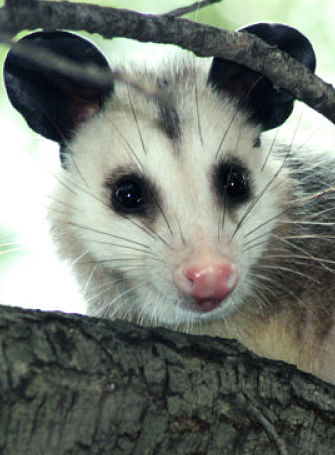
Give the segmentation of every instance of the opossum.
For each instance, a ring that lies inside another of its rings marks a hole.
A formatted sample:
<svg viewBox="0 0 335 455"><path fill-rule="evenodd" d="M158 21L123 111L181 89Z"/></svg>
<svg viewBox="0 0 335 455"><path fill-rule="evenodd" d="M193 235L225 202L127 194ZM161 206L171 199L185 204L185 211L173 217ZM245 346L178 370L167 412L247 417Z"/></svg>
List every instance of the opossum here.
<svg viewBox="0 0 335 455"><path fill-rule="evenodd" d="M243 66L218 57L209 60L186 56L168 62L155 70L127 65L112 71L106 59L92 43L78 35L63 31L34 32L13 45L6 59L4 77L9 99L35 132L59 143L62 168L57 177L58 184L49 209L51 232L60 257L70 263L87 305L87 314L100 317L120 318L147 326L162 326L191 333L235 338L260 355L289 362L335 384L334 225L334 204L335 156L328 152L272 143L271 147L263 147L262 132L281 126L293 110L294 96L286 90L275 87L266 77ZM254 34L285 51L314 72L316 59L311 44L300 32L286 25L261 23L245 27L240 31ZM68 71L46 65L40 56L51 51L69 65ZM72 72L70 62L85 66Z"/></svg>

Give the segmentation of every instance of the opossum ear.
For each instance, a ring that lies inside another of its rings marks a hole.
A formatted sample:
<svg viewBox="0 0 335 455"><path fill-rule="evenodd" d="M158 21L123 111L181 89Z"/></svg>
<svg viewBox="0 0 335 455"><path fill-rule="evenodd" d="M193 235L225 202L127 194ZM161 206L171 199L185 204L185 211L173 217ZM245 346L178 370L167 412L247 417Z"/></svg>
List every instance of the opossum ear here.
<svg viewBox="0 0 335 455"><path fill-rule="evenodd" d="M77 35L62 31L32 33L13 45L6 58L4 69L4 79L9 98L14 107L22 114L30 127L45 137L58 142L62 147L65 141L70 138L78 124L96 112L102 105L104 100L111 92L113 88L111 80L108 76L111 72L107 61L98 49L89 41ZM104 81L94 77L94 68L106 71ZM88 66L92 67L93 76L88 77L87 70ZM81 71L77 64L85 66ZM71 68L71 62L77 67ZM53 56L60 57L54 60Z"/></svg>
<svg viewBox="0 0 335 455"><path fill-rule="evenodd" d="M267 77L244 66L221 58L214 58L210 69L208 81L215 89L229 94L240 101L241 105L250 112L250 120L262 126L264 131L278 126L286 120L293 110L294 97L287 89L277 89ZM289 54L314 72L316 64L316 58L312 47L308 39L298 31L285 25L279 24L257 23L238 30L256 35L269 44L275 46Z"/></svg>

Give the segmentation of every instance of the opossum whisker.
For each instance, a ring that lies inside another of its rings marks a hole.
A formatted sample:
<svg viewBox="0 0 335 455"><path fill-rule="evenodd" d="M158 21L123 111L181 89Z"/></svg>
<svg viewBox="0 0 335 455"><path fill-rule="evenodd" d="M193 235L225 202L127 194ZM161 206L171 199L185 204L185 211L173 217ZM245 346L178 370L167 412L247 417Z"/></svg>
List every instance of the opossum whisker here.
<svg viewBox="0 0 335 455"><path fill-rule="evenodd" d="M217 151L215 157L217 159L219 155L221 147L225 140L228 134L228 133L241 109L246 104L249 97L251 93L260 80L263 76L259 76L250 87L243 97L237 102L236 102L234 111L232 116L229 122L227 127L224 132L221 140L217 149Z"/></svg>
<svg viewBox="0 0 335 455"><path fill-rule="evenodd" d="M142 288L147 284L147 282L143 282L138 285L133 286L122 292L109 302L109 309L111 310L109 314L109 317L113 319L120 309L124 309L123 302L123 298L128 295L135 291L137 291ZM127 311L123 311L123 315L127 316L133 309L136 305L129 300L127 302L128 304L126 310Z"/></svg>
<svg viewBox="0 0 335 455"><path fill-rule="evenodd" d="M110 288L111 286L109 282L107 286L106 282L103 286L102 284L98 290L95 291L99 291L90 296L86 295L86 304L88 304L98 298L102 297L102 296L110 291Z"/></svg>
<svg viewBox="0 0 335 455"><path fill-rule="evenodd" d="M179 231L182 242L184 246L186 245L186 241L184 236L182 228L181 223L178 217L176 218L177 222Z"/></svg>
<svg viewBox="0 0 335 455"><path fill-rule="evenodd" d="M89 251L86 251L80 254L75 258L73 260L71 263L71 266L73 266L77 263L81 261L81 259L88 255L89 253Z"/></svg>
<svg viewBox="0 0 335 455"><path fill-rule="evenodd" d="M199 108L198 89L197 83L196 79L194 83L195 93L196 110L197 120L197 125L200 141L202 145L204 144L201 126L200 115Z"/></svg>
<svg viewBox="0 0 335 455"><path fill-rule="evenodd" d="M284 214L287 213L288 210L287 209L283 211L278 213L275 215L269 218L265 221L261 223L257 226L246 233L243 238L245 239L247 237L256 232L260 229L264 227L271 222L277 219ZM250 240L251 241L245 242L244 241L243 245L247 245L248 243L265 235L271 232L272 232L272 228L271 230L267 231L259 236Z"/></svg>
<svg viewBox="0 0 335 455"><path fill-rule="evenodd" d="M122 283L126 281L124 279L121 279L117 280L112 281L114 282L109 283L105 283L102 285L101 285L99 289L96 289L97 292L96 292L92 295L86 298L87 303L89 303L101 297L110 291L111 285L123 284ZM120 293L117 297L121 296L121 294ZM113 301L112 299L111 303Z"/></svg>
<svg viewBox="0 0 335 455"><path fill-rule="evenodd" d="M66 179L69 181L67 182L63 181L66 180L62 178L57 174L47 169L47 170L57 182L72 194L74 195L78 194L76 190L75 184L74 186L73 184L74 188L71 187L72 183L70 180L70 178Z"/></svg>
<svg viewBox="0 0 335 455"><path fill-rule="evenodd" d="M320 217L320 216L330 212L335 211L335 206L316 212L315 212L308 214L308 217L314 218L315 217ZM293 220L292 220L293 222L295 221ZM304 219L306 218L305 216Z"/></svg>
<svg viewBox="0 0 335 455"><path fill-rule="evenodd" d="M136 251L140 253L144 253L145 254L153 257L157 259L158 259L157 255L151 251L141 248L135 248L134 246L128 245L123 245L119 243L107 242L100 242L93 239L89 239L89 241L96 244L105 245L109 245L114 247L121 248L127 250Z"/></svg>
<svg viewBox="0 0 335 455"><path fill-rule="evenodd" d="M315 284L321 285L322 283L318 280L312 277L312 275L303 273L298 270L291 267L288 267L280 266L277 264L273 265L265 264L259 264L258 267L260 269L265 269L274 270L275 272L280 274L280 272L291 273L295 274L304 278L306 278L312 282L317 283Z"/></svg>
<svg viewBox="0 0 335 455"><path fill-rule="evenodd" d="M273 298L272 294L269 288L263 284L262 286L258 285L253 285L252 290L253 288L254 298L255 303L257 306L257 312L262 315L263 315L265 308L269 307L271 305L271 301L270 298L273 299ZM248 329L244 329L249 333L252 333L252 330Z"/></svg>
<svg viewBox="0 0 335 455"><path fill-rule="evenodd" d="M335 239L335 235L327 234L310 233L308 234L297 234L293 235L281 236L281 238L288 240L311 239L323 240L328 241ZM265 232L254 238L249 240L248 242L243 243L242 251L244 252L253 248L260 245L268 243L268 239L255 243L258 240L268 235L272 234L272 230Z"/></svg>
<svg viewBox="0 0 335 455"><path fill-rule="evenodd" d="M269 229L269 230L261 232L260 234L248 240L243 242L242 245L243 248L264 237L266 239L260 243L265 243L269 242L267 236L273 232L273 229ZM271 217L272 218L268 220L257 227L248 232L244 237L244 239L253 233L257 233L258 230L263 227L275 218Z"/></svg>
<svg viewBox="0 0 335 455"><path fill-rule="evenodd" d="M144 167L139 157L135 151L135 150L127 139L122 133L112 120L111 119L111 124L120 137L121 139L121 143L126 152L130 152L131 156L134 161L138 163L142 170L143 172Z"/></svg>
<svg viewBox="0 0 335 455"><path fill-rule="evenodd" d="M78 166L77 162L74 155L76 155L73 153L67 154L69 155L76 171L82 181L88 190L89 186L89 185L87 181L84 177L84 176L80 170Z"/></svg>
<svg viewBox="0 0 335 455"><path fill-rule="evenodd" d="M190 312L187 314L186 327L185 325L186 331L186 333L190 333L192 330L194 325L194 321L191 317L191 313Z"/></svg>
<svg viewBox="0 0 335 455"><path fill-rule="evenodd" d="M122 258L117 258L113 257L112 259L102 259L98 261L100 264L109 263L116 261L122 261L123 259L128 260L128 261L137 259L141 264L143 260L141 255L135 254L134 253L133 257L125 256L120 257ZM163 263L164 265L165 261L162 258L157 256L156 254L146 251L144 251L140 249L129 248L127 248L137 252L144 253L146 256L146 260L150 261L150 260ZM107 245L116 246L118 246L108 243L106 243ZM85 262L85 263L89 263L93 261L91 260L92 261ZM81 262L81 264L84 264L84 262ZM95 242L93 243L97 243L99 242Z"/></svg>
<svg viewBox="0 0 335 455"><path fill-rule="evenodd" d="M262 273L254 273L253 276L260 282L261 290L264 285L264 292L267 292L270 296L271 300L269 301L271 306L275 301L280 299L279 295L281 295L284 289L280 285L277 280L272 279L268 276L264 274L264 270L262 270ZM295 300L299 305L303 305L303 303L297 294L287 287L285 289L285 293ZM266 282L266 285L263 283Z"/></svg>
<svg viewBox="0 0 335 455"><path fill-rule="evenodd" d="M139 242L129 240L129 242L134 244L136 245L143 246L143 248L135 248L134 246L118 244L119 243L115 243L108 241L102 241L91 238L85 238L84 241L95 243L95 244L106 245L114 246L144 253L144 254L152 256L158 258L158 255L151 250L151 248L146 245L144 245ZM117 238L128 241L128 239L118 236L114 236Z"/></svg>
<svg viewBox="0 0 335 455"><path fill-rule="evenodd" d="M286 156L278 169L273 175L269 181L265 184L262 190L256 197L248 206L242 215L232 235L232 240L236 234L241 227L248 218L250 214L260 200L273 183L277 178L282 171L284 167L286 159L287 159L291 150L290 148L287 152Z"/></svg>
<svg viewBox="0 0 335 455"><path fill-rule="evenodd" d="M335 210L335 206L334 208L327 209L316 214L304 214L303 220L296 220L282 219L277 222L280 224L305 225L328 226L332 227L335 224L331 222L324 222L314 221L316 222L309 221L305 221L305 217L310 217L319 216L327 212ZM251 230L247 232L244 236L245 238L254 233L258 230L265 226L272 221L273 221L285 214L289 212L289 208L286 209L271 217ZM264 234L268 234L273 231L271 229ZM255 238L256 239L260 238L263 234ZM245 242L244 245L246 245L250 242ZM251 239L250 243L251 242L255 239Z"/></svg>
<svg viewBox="0 0 335 455"><path fill-rule="evenodd" d="M335 235L325 234L311 233L309 234L300 234L294 235L282 236L282 238L287 240L302 239L308 239L327 240L333 240L335 239Z"/></svg>
<svg viewBox="0 0 335 455"><path fill-rule="evenodd" d="M151 306L149 315L148 312L144 310L146 309L142 306L137 317L137 322L142 321L139 323L151 326L155 326L158 324L159 320L157 310L157 304L159 303L159 299L157 295L155 295L151 289L149 287L146 289L146 293L150 289L148 296L149 301Z"/></svg>
<svg viewBox="0 0 335 455"><path fill-rule="evenodd" d="M225 217L226 217L228 205L227 202L227 192L225 187L223 195L222 209L221 214L221 219L218 224L217 237L218 242L219 240L224 228ZM230 174L228 178L229 180L230 176Z"/></svg>
<svg viewBox="0 0 335 455"><path fill-rule="evenodd" d="M282 261L279 263L284 265L287 264L291 266L297 266L299 267L308 265L312 259L308 257L302 255L290 254L285 249L284 251L280 249L271 249L271 251L267 252L264 256L264 261L267 261L275 259L279 259ZM319 264L316 265L319 266Z"/></svg>
<svg viewBox="0 0 335 455"><path fill-rule="evenodd" d="M225 131L220 142L216 152L215 158L218 159L219 154L222 146L232 125L238 114L240 110L238 104L233 114L232 118L231 118Z"/></svg>
<svg viewBox="0 0 335 455"><path fill-rule="evenodd" d="M310 194L306 196L300 198L294 199L288 202L289 205L297 205L298 202L301 207L301 202L305 203L313 200L317 198L325 195L329 193L335 192L335 187L333 186L328 186L326 189L319 191L316 193ZM333 208L327 209L328 210L334 210L334 206Z"/></svg>
<svg viewBox="0 0 335 455"><path fill-rule="evenodd" d="M282 171L291 153L296 135L297 135L298 128L300 124L302 113L301 113L298 121L289 147L288 148L286 153L280 166L268 183L264 186L262 191L256 197L247 208L240 219L233 233L232 240L236 234L241 227L244 223L256 205L279 175Z"/></svg>
<svg viewBox="0 0 335 455"><path fill-rule="evenodd" d="M169 222L162 207L158 201L154 194L151 193L151 196L159 211L160 211L165 222L172 237L173 237L173 232L172 230ZM138 162L139 163L142 170L143 172L144 167L138 156L136 154L133 148L128 141L124 138L127 144L135 158ZM142 140L142 144L145 151L144 143L145 142L141 139ZM134 110L133 114L137 120L136 114ZM123 136L121 132L119 132L119 133L123 139ZM130 96L129 91L128 89L128 96ZM138 122L135 124L137 124L139 128ZM114 126L115 128L116 130L116 126ZM134 109L133 106L132 109Z"/></svg>
<svg viewBox="0 0 335 455"><path fill-rule="evenodd" d="M252 243L258 239L256 238L257 239L253 239L246 243L247 244L242 246L242 252L245 252L252 249L262 245L267 244L269 240L267 239L254 243ZM262 235L257 238L261 238L264 236ZM245 246L247 245L250 245L246 247Z"/></svg>
<svg viewBox="0 0 335 455"><path fill-rule="evenodd" d="M62 178L57 174L53 172L46 168L45 168L53 178L55 178L58 183L65 188L71 193L74 195L79 195L78 191L84 193L88 195L100 203L103 207L107 207L110 208L108 206L103 200L88 189L83 187L82 186L77 184L70 177L66 177L65 178L64 173Z"/></svg>
<svg viewBox="0 0 335 455"><path fill-rule="evenodd" d="M115 247L129 250L138 252L143 253L146 255L152 256L154 258L159 259L155 256L157 255L151 251L145 250L147 249L137 248L133 246L120 244L121 243L105 242L97 242L93 239L89 241L91 241L94 243L98 243Z"/></svg>
<svg viewBox="0 0 335 455"><path fill-rule="evenodd" d="M123 218L127 219L130 223L134 225L140 229L148 235L155 240L159 240L166 246L171 250L173 249L171 245L159 234L152 229L149 225L142 221L142 223L145 227L142 226L133 219L128 216L123 214Z"/></svg>
<svg viewBox="0 0 335 455"><path fill-rule="evenodd" d="M262 303L271 304L270 300L268 300L268 298L265 294L266 292L271 295L271 298L274 298L274 294L272 289L267 285L261 284L257 281L261 278L257 273L250 272L250 277L252 276L256 279L254 280L250 280L250 278L246 280L246 283L253 287L253 291L255 288L258 292L258 297L261 297ZM274 280L270 280L271 282Z"/></svg>
<svg viewBox="0 0 335 455"><path fill-rule="evenodd" d="M223 198L223 206L222 213L221 226L221 230L219 229L218 233L220 236L220 232L222 232L224 227L224 222L226 215L228 211L228 199L227 188L226 186L224 191ZM239 143L243 130L243 125L240 125L239 130L239 132L237 136L235 147L235 152L238 148ZM227 180L229 182L231 178L233 167L234 166L230 166L230 169ZM229 239L232 240L232 239L233 238Z"/></svg>
<svg viewBox="0 0 335 455"><path fill-rule="evenodd" d="M271 142L271 144L268 152L266 156L262 166L261 167L261 172L263 172L266 165L272 152L274 148L274 146L277 141L278 133L279 131L278 128Z"/></svg>
<svg viewBox="0 0 335 455"><path fill-rule="evenodd" d="M67 225L75 227L80 229L85 230L96 233L101 235L105 235L109 237L125 241L132 244L137 245L149 250L151 247L143 243L133 240L129 238L114 234L110 232L105 231L86 225L79 224L79 223L62 220L57 220L57 222ZM100 242L99 241L93 240L92 238L92 241L96 242Z"/></svg>
<svg viewBox="0 0 335 455"><path fill-rule="evenodd" d="M318 221L292 220L291 221L287 220L283 220L282 223L296 225L305 225L324 226L332 227L334 226L334 222L326 222Z"/></svg>
<svg viewBox="0 0 335 455"><path fill-rule="evenodd" d="M233 114L223 134L215 155L215 158L218 159L221 148L237 116L240 111L241 103L236 103L235 110L234 108Z"/></svg>
<svg viewBox="0 0 335 455"><path fill-rule="evenodd" d="M171 228L170 224L162 207L159 203L156 197L152 194L151 195L156 205L161 213L164 220L167 226L171 236L172 236L173 238L174 234Z"/></svg>
<svg viewBox="0 0 335 455"><path fill-rule="evenodd" d="M264 282L264 280L267 284L267 285L264 289L265 291L269 293L274 302L275 301L279 298L278 297L273 288L277 288L280 293L284 290L283 289L280 283L276 280L264 274L264 271L261 272L263 273L251 272L251 276L253 276L258 279L258 280ZM291 290L286 287L285 289L285 293L289 295L295 300L300 303L301 303L301 299ZM262 286L264 286L263 283ZM271 301L270 304L271 306Z"/></svg>
<svg viewBox="0 0 335 455"><path fill-rule="evenodd" d="M270 256L264 256L267 258L280 258L295 259L293 258L300 259L305 259L309 261L313 261L317 262L321 267L323 263L331 264L335 264L334 260L327 259L325 258L315 257L311 255L299 255L301 256L293 254L278 255L274 255L274 254ZM334 269L326 268L326 270L330 272L335 273ZM307 261L303 262L306 263L306 262Z"/></svg>
<svg viewBox="0 0 335 455"><path fill-rule="evenodd" d="M99 297L98 292L107 289L108 291L112 288L117 285L127 283L127 280L123 277L113 277L112 275L112 279L106 283L100 284L98 286L92 287L89 288L89 291L87 291L87 286L84 287L86 287L85 294L89 297L91 301L95 299L95 296L94 291ZM130 266L129 269L130 271L135 270L140 270L140 266L139 265L137 266ZM99 263L95 265L95 270L99 267ZM119 271L118 267L114 270ZM84 293L84 288L82 288L82 292Z"/></svg>
<svg viewBox="0 0 335 455"><path fill-rule="evenodd" d="M131 97L130 93L129 86L130 85L126 84L127 89L128 99L130 105L133 118L135 122L138 134L139 137L141 142L142 148L144 153L147 154L147 149L146 149L143 137L139 124L138 120L133 103Z"/></svg>
<svg viewBox="0 0 335 455"><path fill-rule="evenodd" d="M95 264L116 263L120 263L124 262L125 263L133 261L138 261L138 264L143 264L141 257L137 254L128 255L130 254L126 255L122 255L121 257L114 257L110 259L103 259L95 260L97 259L92 259L85 261L81 261L78 263L82 265L91 264ZM149 260L151 259L150 257Z"/></svg>
<svg viewBox="0 0 335 455"><path fill-rule="evenodd" d="M312 254L308 253L305 248L300 247L292 242L283 238L272 233L270 236L282 242L283 242L292 248L303 253L303 254L316 262L318 262L324 269L333 274L335 273L334 271L325 265L325 261L326 263L328 261L320 260L319 262L319 259L314 257Z"/></svg>
<svg viewBox="0 0 335 455"><path fill-rule="evenodd" d="M48 199L52 200L52 201L57 203L65 207L72 209L76 211L80 209L72 204L69 204L69 203L62 200L50 194L46 196L48 197ZM56 213L63 213L65 216L66 212L59 211ZM55 211L55 208L54 209Z"/></svg>
<svg viewBox="0 0 335 455"><path fill-rule="evenodd" d="M94 260L90 260L83 262L82 260L80 263L81 265L92 264L112 264L115 262L138 260L140 266L141 264L143 268L143 262L141 258L137 255L132 258L131 257L106 259ZM148 261L159 262L164 264L166 262L161 258L153 256L149 256L147 259ZM118 268L122 269L122 265ZM114 264L113 266L113 270L115 268Z"/></svg>
<svg viewBox="0 0 335 455"><path fill-rule="evenodd" d="M220 223L218 227L218 241L220 237L220 236L223 231L224 227L224 223L226 216L228 212L228 200L227 187L225 187L223 195L222 212L221 222ZM230 180L232 172L232 167L231 165L227 180L228 181Z"/></svg>
<svg viewBox="0 0 335 455"><path fill-rule="evenodd" d="M248 219L249 215L255 207L256 205L259 201L264 195L271 185L275 180L278 176L279 172L276 172L270 180L263 188L262 190L256 197L248 206L242 215L239 221L238 222L236 227L231 237L231 241L233 239L239 230L245 222ZM280 170L282 169L281 167Z"/></svg>
<svg viewBox="0 0 335 455"><path fill-rule="evenodd" d="M90 273L84 285L81 290L82 290L83 295L85 295L90 284L93 278L95 273L97 270L99 266L98 264L94 264ZM94 289L93 287L92 289Z"/></svg>

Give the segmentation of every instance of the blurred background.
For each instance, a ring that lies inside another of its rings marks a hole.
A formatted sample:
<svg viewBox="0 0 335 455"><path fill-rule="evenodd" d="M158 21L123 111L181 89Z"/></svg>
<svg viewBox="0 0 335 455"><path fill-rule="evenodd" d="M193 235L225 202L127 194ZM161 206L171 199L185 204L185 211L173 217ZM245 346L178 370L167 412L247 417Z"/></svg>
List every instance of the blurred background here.
<svg viewBox="0 0 335 455"><path fill-rule="evenodd" d="M0 126L1 130L0 163L0 304L72 312L84 312L84 308L70 274L66 267L57 260L48 239L48 231L45 216L49 193L52 189L59 164L57 145L40 137L28 128L22 118L9 104L1 80L0 91ZM317 74L332 84L335 80L335 28L333 24L335 15L335 0L227 0L223 2L203 9L185 17L204 23L229 29L235 29L252 22L269 21L286 23L302 31L312 41L318 60ZM294 135L294 142L306 144L321 148L332 148L335 142L334 127L330 122L300 103L296 103L295 113L280 131L279 137L289 142ZM104 40L98 36L85 34L97 44L113 64L115 60L144 59L153 65L165 55L177 51L173 46L146 44L124 39ZM130 9L145 13L162 13L190 4L193 0L167 0L163 2L155 0L99 0L95 1L85 0L89 3ZM0 58L2 66L7 50L6 46L0 46ZM298 125L298 134L294 133Z"/></svg>

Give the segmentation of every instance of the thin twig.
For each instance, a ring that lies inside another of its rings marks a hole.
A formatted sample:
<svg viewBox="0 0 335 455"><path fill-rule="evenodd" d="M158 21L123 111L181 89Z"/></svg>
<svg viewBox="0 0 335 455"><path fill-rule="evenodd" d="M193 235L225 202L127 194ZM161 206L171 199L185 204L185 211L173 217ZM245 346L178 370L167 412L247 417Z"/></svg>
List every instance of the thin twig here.
<svg viewBox="0 0 335 455"><path fill-rule="evenodd" d="M203 1L198 1L188 6L175 9L168 13L163 14L162 16L179 17L192 12L197 11L207 6L209 6L213 4L222 2L224 0L201 0Z"/></svg>

